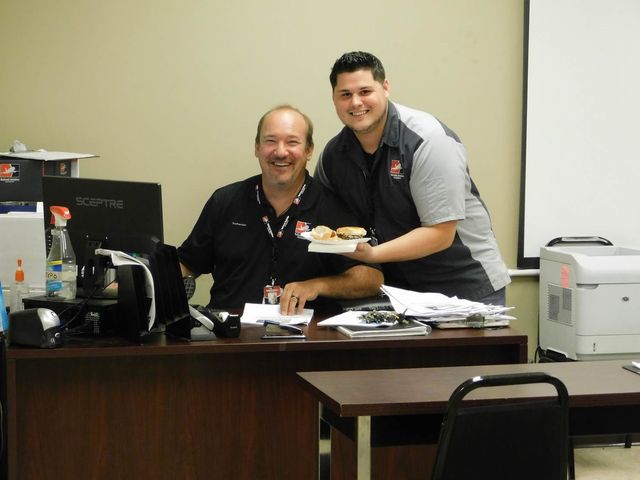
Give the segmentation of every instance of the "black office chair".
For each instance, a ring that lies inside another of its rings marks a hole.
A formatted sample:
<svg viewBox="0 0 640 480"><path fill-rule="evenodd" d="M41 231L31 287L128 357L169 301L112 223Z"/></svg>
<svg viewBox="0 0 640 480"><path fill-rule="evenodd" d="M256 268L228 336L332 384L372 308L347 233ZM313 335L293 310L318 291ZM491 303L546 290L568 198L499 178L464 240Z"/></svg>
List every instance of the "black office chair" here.
<svg viewBox="0 0 640 480"><path fill-rule="evenodd" d="M471 378L460 385L450 397L440 433L438 450L431 480L510 479L567 480L568 459L568 392L563 382L543 372L533 372L479 377ZM557 396L533 401L506 398L490 405L465 405L461 403L469 392L482 387L530 384L545 383L555 386Z"/></svg>

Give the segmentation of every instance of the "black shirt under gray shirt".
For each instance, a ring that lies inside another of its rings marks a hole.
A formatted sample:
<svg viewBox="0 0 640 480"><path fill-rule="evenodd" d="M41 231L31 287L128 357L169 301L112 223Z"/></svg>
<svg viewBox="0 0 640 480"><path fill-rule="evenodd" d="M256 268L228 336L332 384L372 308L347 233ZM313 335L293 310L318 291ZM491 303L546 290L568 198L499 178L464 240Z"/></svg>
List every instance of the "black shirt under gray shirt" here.
<svg viewBox="0 0 640 480"><path fill-rule="evenodd" d="M355 212L361 225L368 227L380 243L392 240L418 227L429 226L453 220L457 221L457 231L452 245L448 249L416 260L382 264L386 284L419 292L436 292L476 301L506 286L510 281L507 269L501 257L491 225L489 214L468 171L465 149L456 134L430 114L389 102L388 116L380 146L373 157L365 153L352 130L346 127L327 144L319 159L314 177L341 197Z"/></svg>

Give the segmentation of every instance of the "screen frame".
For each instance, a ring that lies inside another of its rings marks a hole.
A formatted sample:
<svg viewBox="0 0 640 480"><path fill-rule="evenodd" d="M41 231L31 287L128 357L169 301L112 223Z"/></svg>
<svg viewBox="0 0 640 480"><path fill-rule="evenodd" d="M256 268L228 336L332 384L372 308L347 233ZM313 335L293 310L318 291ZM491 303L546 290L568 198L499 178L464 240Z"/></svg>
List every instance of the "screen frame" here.
<svg viewBox="0 0 640 480"><path fill-rule="evenodd" d="M157 242L162 242L164 236L162 198L162 189L159 183L122 180L50 176L42 176L44 221L47 245L47 251L50 244L51 217L49 207L53 205L60 205L69 208L71 215L67 227L76 258L78 269L78 284L80 295L84 294L81 289L89 286L83 284L90 275L83 276L85 266L90 263L90 254L87 250L88 241L92 241L91 248L96 247L120 251L141 256L150 254Z"/></svg>
<svg viewBox="0 0 640 480"><path fill-rule="evenodd" d="M640 242L640 218L637 214L637 188L640 178L633 142L637 136L637 113L640 108L640 61L632 53L640 38L637 21L640 16L640 2L629 0L617 0L608 3L595 0L525 0L523 56L523 103L520 196L517 266L523 269L538 269L540 249L557 237L601 237L617 246L635 248Z"/></svg>

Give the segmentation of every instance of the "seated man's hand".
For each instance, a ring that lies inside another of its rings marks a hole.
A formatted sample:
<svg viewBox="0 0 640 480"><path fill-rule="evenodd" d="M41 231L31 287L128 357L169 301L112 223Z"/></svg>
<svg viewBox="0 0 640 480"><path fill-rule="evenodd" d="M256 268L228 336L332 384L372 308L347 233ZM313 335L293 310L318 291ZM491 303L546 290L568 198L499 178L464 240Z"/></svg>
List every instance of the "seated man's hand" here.
<svg viewBox="0 0 640 480"><path fill-rule="evenodd" d="M377 294L383 281L382 272L376 268L364 265L356 265L339 274L323 277L319 277L299 282L293 282L286 285L280 298L280 312L284 315L293 315L302 312L307 301L312 301L320 296L330 298L362 298Z"/></svg>
<svg viewBox="0 0 640 480"><path fill-rule="evenodd" d="M319 290L314 279L300 282L293 282L286 285L280 298L280 313L283 315L294 315L303 311L306 302L314 300L318 297Z"/></svg>

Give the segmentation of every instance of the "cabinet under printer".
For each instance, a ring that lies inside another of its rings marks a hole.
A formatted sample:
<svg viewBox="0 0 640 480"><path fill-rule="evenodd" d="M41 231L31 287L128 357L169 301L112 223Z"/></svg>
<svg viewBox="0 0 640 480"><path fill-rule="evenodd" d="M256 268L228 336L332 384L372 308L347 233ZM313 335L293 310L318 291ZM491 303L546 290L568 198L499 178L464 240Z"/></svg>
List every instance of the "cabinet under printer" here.
<svg viewBox="0 0 640 480"><path fill-rule="evenodd" d="M540 255L539 331L539 343L542 350L574 360L607 359L640 357L640 249L624 248L613 246L573 246L542 247Z"/></svg>

